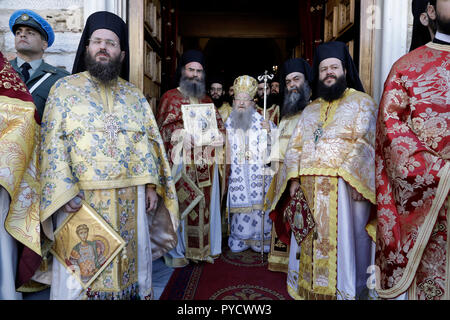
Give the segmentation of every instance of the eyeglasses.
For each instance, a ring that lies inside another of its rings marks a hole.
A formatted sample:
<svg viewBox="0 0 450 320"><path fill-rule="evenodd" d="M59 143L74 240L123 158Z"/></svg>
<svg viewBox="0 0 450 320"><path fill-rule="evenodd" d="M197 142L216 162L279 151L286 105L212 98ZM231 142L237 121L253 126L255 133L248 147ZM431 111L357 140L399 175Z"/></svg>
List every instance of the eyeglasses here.
<svg viewBox="0 0 450 320"><path fill-rule="evenodd" d="M248 99L234 99L234 101L239 102L249 102L254 100Z"/></svg>
<svg viewBox="0 0 450 320"><path fill-rule="evenodd" d="M109 39L93 38L94 39L89 39L89 43L93 45L99 46L103 42L105 42L106 46L111 48L115 48L119 46L119 43L113 40Z"/></svg>

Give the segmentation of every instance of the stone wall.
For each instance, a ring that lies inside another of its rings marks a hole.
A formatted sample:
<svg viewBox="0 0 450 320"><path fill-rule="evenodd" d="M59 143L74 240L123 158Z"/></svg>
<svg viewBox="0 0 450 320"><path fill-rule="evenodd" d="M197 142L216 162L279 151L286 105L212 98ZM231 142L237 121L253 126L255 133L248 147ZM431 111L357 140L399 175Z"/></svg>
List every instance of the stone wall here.
<svg viewBox="0 0 450 320"><path fill-rule="evenodd" d="M9 28L9 18L14 11L21 9L26 9L33 10L47 20L51 25L55 33L55 40L52 46L45 51L44 60L49 64L66 69L67 71L71 72L76 52L84 25L84 0L2 0L0 3L0 51L10 59L15 58L14 37Z"/></svg>

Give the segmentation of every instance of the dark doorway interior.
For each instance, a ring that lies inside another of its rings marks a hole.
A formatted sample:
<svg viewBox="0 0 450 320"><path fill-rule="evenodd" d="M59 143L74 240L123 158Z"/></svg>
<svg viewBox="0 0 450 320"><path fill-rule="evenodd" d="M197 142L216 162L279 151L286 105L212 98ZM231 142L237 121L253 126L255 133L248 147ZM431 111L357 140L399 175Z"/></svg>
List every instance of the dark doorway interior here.
<svg viewBox="0 0 450 320"><path fill-rule="evenodd" d="M287 58L300 57L312 64L314 49L323 42L325 14L328 2L324 0L232 0L222 1L200 0L161 0L163 4L163 50L162 85L163 91L168 90L167 85L176 86L177 81L175 77L177 67L181 54L190 49L199 49L205 53L208 74L223 71L231 82L236 75L247 74L255 76L262 73L266 70L271 71L273 66L278 66L278 71ZM355 0L356 6L355 25L333 40L345 41L348 46L353 48L355 62L359 61L359 29L357 25L359 21L359 0Z"/></svg>
<svg viewBox="0 0 450 320"><path fill-rule="evenodd" d="M298 1L280 0L276 2L266 0L253 1L245 0L214 1L200 0L192 1L179 1L179 25L178 29L184 51L191 49L200 49L205 55L207 74L223 73L229 83L236 77L245 74L256 77L266 70L273 73L273 66L279 66L292 55L293 48L299 43L300 33L298 20L299 10Z"/></svg>
<svg viewBox="0 0 450 320"><path fill-rule="evenodd" d="M255 39L229 38L225 39L219 38L214 38L209 40L204 50L206 58L206 67L208 74L222 73L229 82L236 78L237 76L246 74L255 77L259 76L266 71L273 72L273 66L279 66L285 58L286 54L285 48L280 47L286 42L282 40L277 41L274 39Z"/></svg>

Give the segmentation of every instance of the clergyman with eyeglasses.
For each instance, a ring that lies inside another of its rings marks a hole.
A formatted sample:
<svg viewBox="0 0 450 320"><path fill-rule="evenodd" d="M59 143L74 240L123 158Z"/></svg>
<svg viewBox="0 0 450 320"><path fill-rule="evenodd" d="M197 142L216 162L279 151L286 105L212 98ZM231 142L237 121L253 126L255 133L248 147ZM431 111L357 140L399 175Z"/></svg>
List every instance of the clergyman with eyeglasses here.
<svg viewBox="0 0 450 320"><path fill-rule="evenodd" d="M228 117L232 111L232 107L228 101L226 101L225 86L225 77L221 74L215 74L210 77L209 81L209 94L222 119L223 123L225 123Z"/></svg>
<svg viewBox="0 0 450 320"><path fill-rule="evenodd" d="M127 243L108 267L104 269L86 290L73 284L70 274L58 260L53 259L52 280L50 299L102 299L106 300L129 299L153 299L151 272L153 260L157 259L176 246L176 232L179 223L178 206L174 182L162 139L150 106L142 92L128 81L129 57L128 28L121 18L109 12L101 11L93 14L88 18L79 44L72 75L59 80L53 87L48 98L41 128L42 145L41 150L41 218L44 225L53 220L58 228L66 217L77 212L81 207L83 198ZM55 236L51 231L49 237Z"/></svg>

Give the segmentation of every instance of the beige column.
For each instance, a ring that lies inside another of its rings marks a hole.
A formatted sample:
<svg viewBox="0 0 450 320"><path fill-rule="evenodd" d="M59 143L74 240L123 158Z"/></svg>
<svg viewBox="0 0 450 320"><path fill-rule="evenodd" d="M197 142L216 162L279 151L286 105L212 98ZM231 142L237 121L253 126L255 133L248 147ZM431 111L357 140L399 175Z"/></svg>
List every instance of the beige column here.
<svg viewBox="0 0 450 320"><path fill-rule="evenodd" d="M375 59L373 95L374 99L379 102L383 93L384 83L394 63L401 57L408 52L410 40L410 21L412 20L411 5L412 0L377 0L377 6L379 6L381 22L375 33Z"/></svg>
<svg viewBox="0 0 450 320"><path fill-rule="evenodd" d="M361 24L360 59L360 75L367 93L373 97L377 103L380 101L383 90L384 83L394 62L408 52L411 39L412 25L411 0L361 0Z"/></svg>

